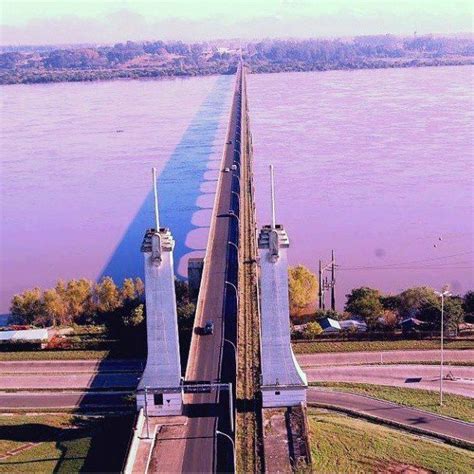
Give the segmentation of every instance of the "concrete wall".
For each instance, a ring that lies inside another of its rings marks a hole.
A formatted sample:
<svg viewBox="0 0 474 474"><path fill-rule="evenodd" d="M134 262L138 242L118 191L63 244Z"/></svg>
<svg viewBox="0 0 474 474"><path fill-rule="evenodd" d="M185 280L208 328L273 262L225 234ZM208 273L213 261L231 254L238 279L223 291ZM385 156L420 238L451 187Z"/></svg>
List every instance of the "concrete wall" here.
<svg viewBox="0 0 474 474"><path fill-rule="evenodd" d="M149 416L161 416L182 415L182 392L176 393L162 393L160 392L158 397L162 403L155 404L155 397L156 393L147 393L147 410ZM141 392L136 395L137 403L137 407L140 409L145 409L145 394Z"/></svg>
<svg viewBox="0 0 474 474"><path fill-rule="evenodd" d="M301 404L306 404L306 387L302 386L297 387L261 387L262 397L262 404L264 408L298 406Z"/></svg>
<svg viewBox="0 0 474 474"><path fill-rule="evenodd" d="M144 417L143 410L140 410L137 419L135 427L133 429L133 435L132 439L127 456L127 459L124 470L124 474L132 474L140 441L140 438L144 424L145 419Z"/></svg>

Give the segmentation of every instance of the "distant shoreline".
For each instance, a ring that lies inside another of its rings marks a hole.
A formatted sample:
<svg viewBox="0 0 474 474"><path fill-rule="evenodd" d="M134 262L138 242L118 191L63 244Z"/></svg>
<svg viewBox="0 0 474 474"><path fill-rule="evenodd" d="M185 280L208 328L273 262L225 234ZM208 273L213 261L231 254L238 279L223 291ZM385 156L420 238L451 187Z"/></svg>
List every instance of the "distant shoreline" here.
<svg viewBox="0 0 474 474"><path fill-rule="evenodd" d="M69 82L99 82L115 80L139 80L148 79L152 80L214 76L219 75L232 75L235 71L206 71L192 70L186 73L180 72L174 73L168 70L158 69L141 69L69 69L29 71L14 71L0 74L0 85L37 84L45 84ZM384 59L375 61L353 64L336 65L304 64L264 64L254 66L250 65L250 73L255 74L268 74L290 72L317 72L363 70L380 69L394 69L428 67L463 66L474 65L474 58L452 59L436 59L419 58L407 60L389 61Z"/></svg>

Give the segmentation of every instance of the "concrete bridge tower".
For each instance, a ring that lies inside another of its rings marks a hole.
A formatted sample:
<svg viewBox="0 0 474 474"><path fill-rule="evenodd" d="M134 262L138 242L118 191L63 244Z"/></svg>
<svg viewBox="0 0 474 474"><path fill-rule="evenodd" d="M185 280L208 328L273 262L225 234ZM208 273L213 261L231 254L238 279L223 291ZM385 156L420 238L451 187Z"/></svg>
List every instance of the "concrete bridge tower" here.
<svg viewBox="0 0 474 474"><path fill-rule="evenodd" d="M147 337L148 352L145 370L138 386L137 395L137 408L146 408L149 415L155 416L178 415L182 413L182 397L180 357L174 277L173 260L173 251L175 242L168 228L160 227L156 181L156 169L153 167L153 180L155 215L155 228L146 230L141 249L144 254Z"/></svg>
<svg viewBox="0 0 474 474"><path fill-rule="evenodd" d="M296 360L291 347L290 336L287 253L289 246L288 236L282 225L277 225L275 219L275 207L273 165L270 165L271 187L272 224L262 227L258 241L261 276L261 340L262 362L262 380L261 386L263 407L277 407L294 406L306 401L307 379Z"/></svg>

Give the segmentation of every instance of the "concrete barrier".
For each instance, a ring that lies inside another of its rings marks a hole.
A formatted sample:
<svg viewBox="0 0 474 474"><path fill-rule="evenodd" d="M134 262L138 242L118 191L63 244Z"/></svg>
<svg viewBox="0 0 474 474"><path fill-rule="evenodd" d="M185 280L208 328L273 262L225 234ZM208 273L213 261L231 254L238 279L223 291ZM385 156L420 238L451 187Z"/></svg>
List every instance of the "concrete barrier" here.
<svg viewBox="0 0 474 474"><path fill-rule="evenodd" d="M132 474L136 459L139 444L145 420L143 409L140 409L137 419L135 427L133 429L134 432L127 456L127 459L124 470L124 474Z"/></svg>

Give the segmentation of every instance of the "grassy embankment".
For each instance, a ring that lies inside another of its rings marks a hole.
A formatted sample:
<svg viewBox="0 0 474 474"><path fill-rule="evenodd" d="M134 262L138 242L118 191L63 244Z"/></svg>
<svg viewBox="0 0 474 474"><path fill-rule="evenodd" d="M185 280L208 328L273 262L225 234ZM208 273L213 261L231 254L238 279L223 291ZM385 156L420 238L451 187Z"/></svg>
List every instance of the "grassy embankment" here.
<svg viewBox="0 0 474 474"><path fill-rule="evenodd" d="M336 342L326 341L293 343L293 349L296 354L334 352L356 352L394 350L420 350L439 349L440 344L439 340L402 340L392 341L389 340L385 341L340 341ZM459 350L474 349L474 339L472 340L449 340L445 341L445 349L455 349Z"/></svg>
<svg viewBox="0 0 474 474"><path fill-rule="evenodd" d="M449 446L413 435L366 421L334 413L330 413L317 409L309 409L310 440L313 462L313 472L334 473L411 472L421 472L418 470L427 470L431 472L444 472L471 473L474 465L474 454L467 450Z"/></svg>
<svg viewBox="0 0 474 474"><path fill-rule="evenodd" d="M416 389L397 387L381 386L361 383L327 382L316 382L309 385L334 389L341 391L364 395L388 401L402 405L412 407L465 421L474 422L474 406L473 399L453 394L445 393L443 397L443 406L439 406L439 393L435 391L420 389Z"/></svg>
<svg viewBox="0 0 474 474"><path fill-rule="evenodd" d="M24 415L2 416L0 420L0 472L42 473L47 472L118 472L122 469L134 417L133 415L86 417L66 414L50 415L37 414L33 416ZM17 449L21 451L8 455L11 451Z"/></svg>

